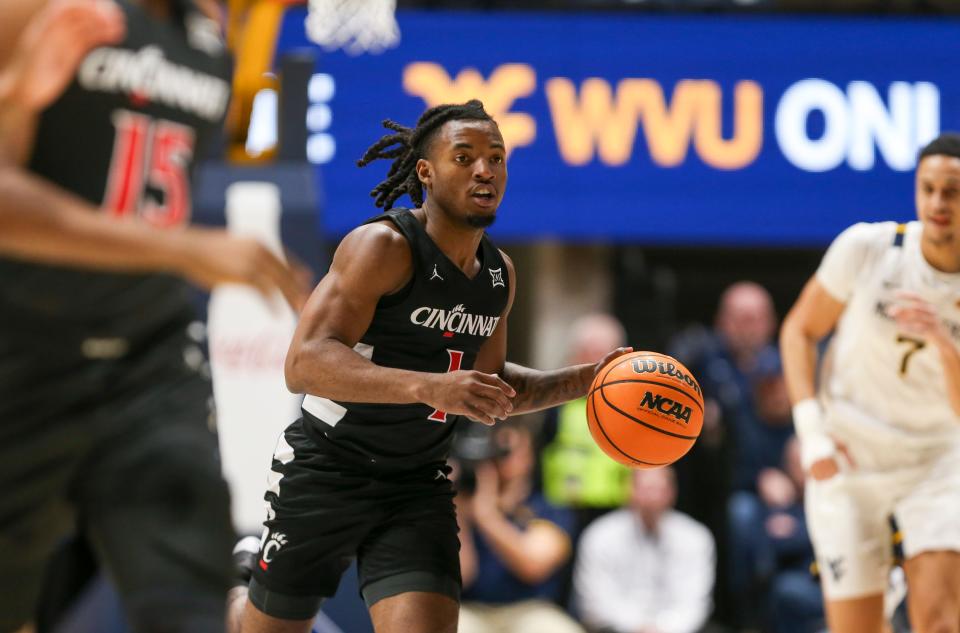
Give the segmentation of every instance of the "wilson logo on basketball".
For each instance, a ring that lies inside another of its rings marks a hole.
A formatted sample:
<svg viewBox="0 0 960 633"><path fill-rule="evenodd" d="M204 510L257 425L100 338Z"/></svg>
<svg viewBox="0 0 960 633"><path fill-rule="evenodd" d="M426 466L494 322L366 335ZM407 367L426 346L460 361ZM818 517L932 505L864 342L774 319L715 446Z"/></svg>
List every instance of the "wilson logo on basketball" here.
<svg viewBox="0 0 960 633"><path fill-rule="evenodd" d="M658 411L685 423L689 424L691 413L691 408L683 405L661 395L652 393L647 391L641 401L639 406L646 407L652 411Z"/></svg>
<svg viewBox="0 0 960 633"><path fill-rule="evenodd" d="M691 376L680 369L674 363L667 363L645 359L636 359L631 362L634 372L638 374L651 373L657 373L679 379L689 386L693 388L698 395L702 395L699 385Z"/></svg>

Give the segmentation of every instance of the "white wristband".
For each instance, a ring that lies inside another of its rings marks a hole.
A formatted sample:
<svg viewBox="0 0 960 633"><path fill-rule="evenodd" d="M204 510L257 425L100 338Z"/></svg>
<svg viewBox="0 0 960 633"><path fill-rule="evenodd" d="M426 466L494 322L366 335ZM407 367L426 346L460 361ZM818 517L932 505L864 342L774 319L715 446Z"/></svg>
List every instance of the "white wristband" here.
<svg viewBox="0 0 960 633"><path fill-rule="evenodd" d="M833 439L827 434L823 421L823 412L818 401L814 398L809 398L796 403L792 410L794 426L800 442L801 452L801 462L804 470L809 470L812 464L822 459L834 456L837 452L837 448Z"/></svg>

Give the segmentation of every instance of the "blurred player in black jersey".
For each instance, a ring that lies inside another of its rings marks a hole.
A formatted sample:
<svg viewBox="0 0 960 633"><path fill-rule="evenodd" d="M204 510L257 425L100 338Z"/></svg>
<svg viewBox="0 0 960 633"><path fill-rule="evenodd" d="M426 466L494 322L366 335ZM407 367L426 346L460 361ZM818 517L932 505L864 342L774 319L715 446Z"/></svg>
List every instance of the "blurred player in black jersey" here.
<svg viewBox="0 0 960 633"><path fill-rule="evenodd" d="M545 373L506 363L507 320L517 287L513 264L486 236L484 229L492 224L507 183L506 152L499 128L477 101L428 109L412 130L390 121L384 123L392 131L367 151L360 165L381 158L395 158L387 179L374 190L377 205L389 211L349 233L337 249L330 269L307 303L286 360L286 380L292 391L306 394L302 416L281 437L274 457L267 522L246 600L238 597L231 607L244 633L306 633L323 599L334 594L341 575L354 557L358 558L361 590L377 633L451 633L456 630L460 589L457 526L446 459L455 423L464 416L490 425L511 415L549 407L584 395L599 366L579 365ZM388 210L403 193L409 195L419 208ZM627 351L614 350L603 362Z"/></svg>
<svg viewBox="0 0 960 633"><path fill-rule="evenodd" d="M186 282L208 288L223 281L251 284L267 294L279 289L296 304L297 286L285 265L255 242L230 236L223 230L190 228L192 164L220 129L229 100L230 66L216 23L186 0L53 0L4 0L0 14L0 561L0 633L26 626L34 609L45 560L81 516L83 531L118 587L135 631L222 632L232 536L226 487L220 473L215 436L210 427L210 384L198 371L202 356L185 333L192 318Z"/></svg>

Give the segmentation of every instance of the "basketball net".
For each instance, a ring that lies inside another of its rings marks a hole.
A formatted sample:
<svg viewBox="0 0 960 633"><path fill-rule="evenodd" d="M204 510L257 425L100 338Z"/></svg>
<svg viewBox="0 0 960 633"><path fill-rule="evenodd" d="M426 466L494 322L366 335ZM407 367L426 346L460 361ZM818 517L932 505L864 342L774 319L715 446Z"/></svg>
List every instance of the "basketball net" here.
<svg viewBox="0 0 960 633"><path fill-rule="evenodd" d="M395 46L400 38L400 31L394 15L396 0L309 0L306 28L308 37L326 50L344 49L348 54L357 55L367 52L379 53L390 47Z"/></svg>

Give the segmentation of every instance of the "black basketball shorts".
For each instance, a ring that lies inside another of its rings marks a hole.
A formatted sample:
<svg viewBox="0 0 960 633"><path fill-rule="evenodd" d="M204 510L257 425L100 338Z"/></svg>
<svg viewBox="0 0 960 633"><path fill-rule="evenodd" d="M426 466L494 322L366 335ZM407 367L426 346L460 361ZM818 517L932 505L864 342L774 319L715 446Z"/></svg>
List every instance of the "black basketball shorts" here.
<svg viewBox="0 0 960 633"><path fill-rule="evenodd" d="M334 596L341 576L355 557L358 562L360 591L368 607L384 598L411 591L440 593L459 601L460 587L459 544L452 485L447 476L449 469L441 462L408 472L388 474L368 472L335 456L328 446L308 433L301 418L289 426L278 442L267 494L268 512L258 563L250 585L250 601L262 612L281 619L309 619L316 614L324 598Z"/></svg>
<svg viewBox="0 0 960 633"><path fill-rule="evenodd" d="M235 538L230 520L228 490L221 474L215 433L210 429L210 381L184 361L191 342L180 331L128 357L102 361L72 358L66 349L20 349L8 342L0 348L0 453L0 556L4 567L0 579L0 632L13 631L32 618L46 564L57 545L81 523L85 534L120 591L128 615L139 631L161 623L173 632L208 622L210 631L223 630L225 596L232 579L230 549Z"/></svg>

